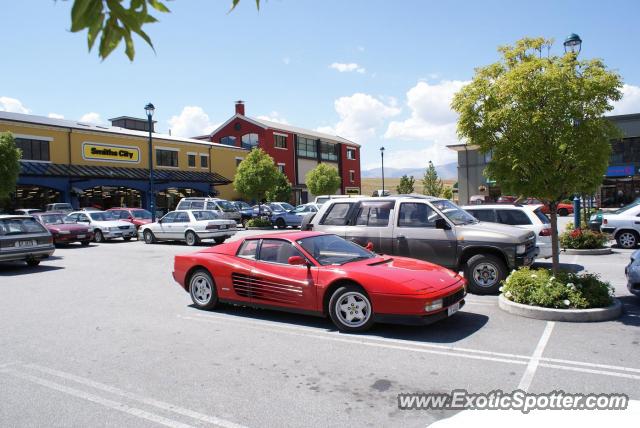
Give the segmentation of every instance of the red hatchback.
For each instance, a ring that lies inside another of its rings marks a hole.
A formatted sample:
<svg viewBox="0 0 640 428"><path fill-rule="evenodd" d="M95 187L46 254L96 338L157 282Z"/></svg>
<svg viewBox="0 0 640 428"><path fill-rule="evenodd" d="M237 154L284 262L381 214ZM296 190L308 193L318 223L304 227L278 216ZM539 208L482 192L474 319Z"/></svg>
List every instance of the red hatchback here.
<svg viewBox="0 0 640 428"><path fill-rule="evenodd" d="M139 208L111 208L106 210L114 214L116 220L120 220L129 222L134 224L137 231L140 226L151 223L152 217L151 213L145 209Z"/></svg>
<svg viewBox="0 0 640 428"><path fill-rule="evenodd" d="M408 258L379 255L335 235L311 232L269 234L251 237L188 254L175 256L173 277L188 292L196 306L203 309L212 309L222 302L302 313L330 318L339 330L353 332L368 330L374 322L386 322L419 325L429 324L450 317L463 306L466 293L466 280L454 272L432 263Z"/></svg>
<svg viewBox="0 0 640 428"><path fill-rule="evenodd" d="M33 214L31 216L48 229L53 238L54 244L66 244L74 242L79 242L84 246L88 246L94 237L94 233L92 229L84 225L73 223L65 223L65 213L46 212Z"/></svg>
<svg viewBox="0 0 640 428"><path fill-rule="evenodd" d="M544 214L550 214L550 209L548 205L539 200L535 198L527 198L523 200L519 200L518 202L524 205L542 205L541 210ZM560 216L565 216L573 214L574 209L572 204L563 203L559 203L557 207L557 214Z"/></svg>

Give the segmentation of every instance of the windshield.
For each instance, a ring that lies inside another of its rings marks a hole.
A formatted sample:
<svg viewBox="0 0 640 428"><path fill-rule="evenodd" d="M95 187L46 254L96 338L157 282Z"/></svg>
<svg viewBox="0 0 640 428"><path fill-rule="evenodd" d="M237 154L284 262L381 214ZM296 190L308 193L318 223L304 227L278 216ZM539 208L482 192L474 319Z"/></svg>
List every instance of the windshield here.
<svg viewBox="0 0 640 428"><path fill-rule="evenodd" d="M640 197L630 204L623 207L617 210L613 211L613 214L620 214L630 209L639 205L640 205Z"/></svg>
<svg viewBox="0 0 640 428"><path fill-rule="evenodd" d="M195 219L199 221L200 220L215 220L219 218L219 217L215 212L211 211L192 211L192 213Z"/></svg>
<svg viewBox="0 0 640 428"><path fill-rule="evenodd" d="M63 215L41 215L40 218L43 224L51 225L52 224L63 224L65 223Z"/></svg>
<svg viewBox="0 0 640 428"><path fill-rule="evenodd" d="M237 201L236 200L235 205L238 209L246 210L247 209L251 209L251 206L247 203L243 201Z"/></svg>
<svg viewBox="0 0 640 428"><path fill-rule="evenodd" d="M351 242L345 240L335 235L319 235L297 241L307 252L313 256L316 261L322 265L340 265L358 260L374 258L375 254Z"/></svg>
<svg viewBox="0 0 640 428"><path fill-rule="evenodd" d="M228 201L224 200L220 200L215 202L221 207L222 211L226 212L230 212L237 211L233 204Z"/></svg>
<svg viewBox="0 0 640 428"><path fill-rule="evenodd" d="M448 200L438 200L430 202L438 209L451 221L456 225L470 224L478 222L478 220L470 214Z"/></svg>
<svg viewBox="0 0 640 428"><path fill-rule="evenodd" d="M152 217L150 212L146 210L132 210L131 212L134 218L139 219L149 219L149 221Z"/></svg>
<svg viewBox="0 0 640 428"><path fill-rule="evenodd" d="M91 213L87 213L93 221L106 221L115 220L115 218L113 214L108 212L89 212Z"/></svg>
<svg viewBox="0 0 640 428"><path fill-rule="evenodd" d="M280 203L280 206L286 210L286 211L290 211L296 209L293 206L287 203Z"/></svg>
<svg viewBox="0 0 640 428"><path fill-rule="evenodd" d="M321 205L328 201L329 199L329 197L318 197L315 202L317 203L315 204Z"/></svg>

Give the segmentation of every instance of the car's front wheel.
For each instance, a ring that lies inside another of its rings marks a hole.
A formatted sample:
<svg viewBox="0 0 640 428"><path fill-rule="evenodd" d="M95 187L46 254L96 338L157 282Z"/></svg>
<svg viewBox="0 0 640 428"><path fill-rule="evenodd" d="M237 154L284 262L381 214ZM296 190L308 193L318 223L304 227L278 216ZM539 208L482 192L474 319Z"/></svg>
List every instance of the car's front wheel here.
<svg viewBox="0 0 640 428"><path fill-rule="evenodd" d="M133 237L123 237L124 241L130 241L132 238Z"/></svg>
<svg viewBox="0 0 640 428"><path fill-rule="evenodd" d="M185 239L186 243L188 246L192 246L196 245L199 241L198 237L195 232L191 231L187 231L185 235Z"/></svg>
<svg viewBox="0 0 640 428"><path fill-rule="evenodd" d="M464 272L465 278L467 279L470 291L476 294L497 294L499 290L501 281L506 278L506 267L504 261L498 257L490 254L479 254L472 257L466 262Z"/></svg>
<svg viewBox="0 0 640 428"><path fill-rule="evenodd" d="M214 281L210 273L203 269L198 269L190 276L189 283L189 290L193 303L199 308L209 310L214 309L218 302L218 298Z"/></svg>
<svg viewBox="0 0 640 428"><path fill-rule="evenodd" d="M26 260L27 265L33 267L37 266L40 264L40 260L38 259L31 258Z"/></svg>
<svg viewBox="0 0 640 428"><path fill-rule="evenodd" d="M638 236L636 232L630 231L622 231L616 235L616 241L619 247L629 249L635 248L638 244Z"/></svg>
<svg viewBox="0 0 640 428"><path fill-rule="evenodd" d="M86 240L85 241L81 241L81 245L84 246L88 246L90 243L90 241Z"/></svg>
<svg viewBox="0 0 640 428"><path fill-rule="evenodd" d="M360 287L353 285L346 285L335 290L329 302L329 314L332 321L340 331L349 332L360 332L368 330L374 323L373 309L370 299Z"/></svg>
<svg viewBox="0 0 640 428"><path fill-rule="evenodd" d="M155 236L151 230L145 230L143 233L143 237L146 244L152 244L156 242Z"/></svg>
<svg viewBox="0 0 640 428"><path fill-rule="evenodd" d="M286 223L283 218L278 218L275 223L276 227L279 229L285 229L286 227Z"/></svg>
<svg viewBox="0 0 640 428"><path fill-rule="evenodd" d="M97 243L101 243L105 241L105 238L103 232L100 230L96 230L95 233L94 237L94 241Z"/></svg>

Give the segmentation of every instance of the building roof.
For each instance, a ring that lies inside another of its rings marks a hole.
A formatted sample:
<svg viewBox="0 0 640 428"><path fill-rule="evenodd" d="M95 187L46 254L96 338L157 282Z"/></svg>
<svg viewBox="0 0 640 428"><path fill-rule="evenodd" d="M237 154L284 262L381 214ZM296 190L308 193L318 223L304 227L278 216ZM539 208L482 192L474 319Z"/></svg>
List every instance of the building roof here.
<svg viewBox="0 0 640 428"><path fill-rule="evenodd" d="M138 121L142 122L146 122L149 120L146 118L139 118L131 116L125 116L127 115L123 116L120 116L108 119L108 120L112 122L118 120L125 119ZM153 120L154 123L157 123L157 121Z"/></svg>
<svg viewBox="0 0 640 428"><path fill-rule="evenodd" d="M28 124L35 124L47 126L67 128L90 131L148 138L148 131L133 130L124 128L105 125L92 124L73 120L49 118L50 117L0 111L0 120L3 120ZM234 147L191 138L186 138L153 132L153 137L163 140L204 145L212 145L218 147L246 150L238 147Z"/></svg>
<svg viewBox="0 0 640 428"><path fill-rule="evenodd" d="M264 129L270 129L293 133L300 135L313 137L319 139L333 141L357 147L361 147L359 144L345 138L317 131L272 121L250 117L236 113L232 117L222 124L210 134L206 136L199 136L193 138L202 138L211 137L222 129L234 120L237 119L245 120Z"/></svg>
<svg viewBox="0 0 640 428"><path fill-rule="evenodd" d="M57 176L88 179L89 178L125 179L134 180L149 180L149 170L145 168L131 168L100 166L78 165L72 165L49 163L21 161L21 166L20 175L29 176L48 176L52 177ZM232 181L215 172L207 172L174 170L154 169L154 179L159 182L168 181L201 182L209 182L215 185L223 185L230 184Z"/></svg>

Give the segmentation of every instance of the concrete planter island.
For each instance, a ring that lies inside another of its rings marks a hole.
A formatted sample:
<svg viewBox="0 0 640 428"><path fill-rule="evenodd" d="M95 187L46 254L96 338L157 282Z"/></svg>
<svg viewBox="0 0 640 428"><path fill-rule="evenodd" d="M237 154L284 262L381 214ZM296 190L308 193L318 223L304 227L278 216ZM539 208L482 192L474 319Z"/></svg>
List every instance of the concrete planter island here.
<svg viewBox="0 0 640 428"><path fill-rule="evenodd" d="M512 314L530 318L552 321L577 322L593 322L613 320L619 317L622 311L622 303L614 297L612 305L604 308L580 309L563 309L547 308L522 304L510 301L501 294L499 297L499 307L503 310Z"/></svg>
<svg viewBox="0 0 640 428"><path fill-rule="evenodd" d="M604 255L614 253L610 247L604 247L606 248L590 249L562 249L561 252L566 255Z"/></svg>

